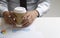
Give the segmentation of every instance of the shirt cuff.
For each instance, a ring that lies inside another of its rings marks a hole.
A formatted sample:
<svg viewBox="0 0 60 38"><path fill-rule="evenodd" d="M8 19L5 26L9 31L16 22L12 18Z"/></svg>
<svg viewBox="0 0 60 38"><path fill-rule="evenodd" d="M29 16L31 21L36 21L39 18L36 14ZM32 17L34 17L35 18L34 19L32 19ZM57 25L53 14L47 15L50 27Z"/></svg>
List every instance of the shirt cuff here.
<svg viewBox="0 0 60 38"><path fill-rule="evenodd" d="M3 12L8 11L8 8L6 7L1 4L0 5L0 16L4 15L3 14Z"/></svg>
<svg viewBox="0 0 60 38"><path fill-rule="evenodd" d="M5 7L0 7L0 14L2 17L3 13L4 12L9 10Z"/></svg>
<svg viewBox="0 0 60 38"><path fill-rule="evenodd" d="M45 2L44 2L40 4L39 4L37 8L36 9L38 12L40 17L41 16L45 13L43 12L46 12L47 11L49 7L49 3Z"/></svg>

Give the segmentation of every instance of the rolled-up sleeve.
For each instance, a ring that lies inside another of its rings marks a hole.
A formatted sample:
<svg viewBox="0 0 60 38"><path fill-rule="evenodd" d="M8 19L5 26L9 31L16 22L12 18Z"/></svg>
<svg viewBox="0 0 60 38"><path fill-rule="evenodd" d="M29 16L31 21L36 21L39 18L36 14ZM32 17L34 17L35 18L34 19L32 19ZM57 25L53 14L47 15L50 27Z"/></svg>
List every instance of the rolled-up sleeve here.
<svg viewBox="0 0 60 38"><path fill-rule="evenodd" d="M4 11L8 11L8 2L5 0L0 0L0 17L2 15Z"/></svg>
<svg viewBox="0 0 60 38"><path fill-rule="evenodd" d="M38 3L38 7L36 9L38 12L40 17L41 16L47 11L48 11L48 10L50 6L50 0L46 0L40 3Z"/></svg>

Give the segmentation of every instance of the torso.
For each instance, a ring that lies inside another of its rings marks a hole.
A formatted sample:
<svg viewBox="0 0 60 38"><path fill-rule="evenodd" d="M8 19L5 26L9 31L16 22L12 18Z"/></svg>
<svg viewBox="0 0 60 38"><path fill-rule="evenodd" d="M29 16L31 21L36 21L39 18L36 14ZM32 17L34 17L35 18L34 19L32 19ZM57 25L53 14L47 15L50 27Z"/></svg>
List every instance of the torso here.
<svg viewBox="0 0 60 38"><path fill-rule="evenodd" d="M19 7L20 5L20 0L9 0L8 6L9 4L9 10L13 10L15 7ZM29 10L33 10L38 6L36 4L38 0L27 0L27 9Z"/></svg>

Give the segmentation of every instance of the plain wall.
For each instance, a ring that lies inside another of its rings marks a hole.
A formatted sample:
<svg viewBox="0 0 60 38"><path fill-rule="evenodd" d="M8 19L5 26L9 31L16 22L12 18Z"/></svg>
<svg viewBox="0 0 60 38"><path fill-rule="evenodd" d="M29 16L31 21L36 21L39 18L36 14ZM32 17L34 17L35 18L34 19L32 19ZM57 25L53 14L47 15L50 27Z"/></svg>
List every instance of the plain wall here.
<svg viewBox="0 0 60 38"><path fill-rule="evenodd" d="M60 17L60 0L51 0L51 4L49 12L44 15L43 17Z"/></svg>

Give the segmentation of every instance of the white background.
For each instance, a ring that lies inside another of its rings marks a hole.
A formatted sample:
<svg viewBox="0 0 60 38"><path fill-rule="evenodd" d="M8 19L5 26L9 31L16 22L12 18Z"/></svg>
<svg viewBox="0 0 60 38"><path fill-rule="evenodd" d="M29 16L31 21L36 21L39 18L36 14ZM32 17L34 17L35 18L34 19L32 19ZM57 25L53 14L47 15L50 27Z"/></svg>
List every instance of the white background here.
<svg viewBox="0 0 60 38"><path fill-rule="evenodd" d="M38 35L36 35L36 37L39 36L40 36L43 38L43 36L41 36L42 35L44 35L45 38L60 38L60 18L56 17L55 18L51 17L46 17L42 18L38 18L34 21L32 25L34 25L35 29L35 30L36 31L31 33L34 34L36 33L34 32L40 32L40 35ZM26 34L29 38L30 38L32 37L29 37L29 36L30 35ZM14 36L18 36L16 33ZM33 38L35 38L35 35L34 37L31 38ZM29 33L30 33L30 32L29 31ZM19 33L18 32L18 34L19 34ZM24 36L24 38L25 38L25 37Z"/></svg>
<svg viewBox="0 0 60 38"><path fill-rule="evenodd" d="M60 18L56 17L55 18L51 17L46 17L48 18L44 17L46 18L41 18L38 20L36 20L38 21L34 24L37 25L37 30L43 32L45 36L45 38L60 38Z"/></svg>
<svg viewBox="0 0 60 38"><path fill-rule="evenodd" d="M56 17L55 18L53 17L42 17L44 18L40 18L36 19L33 25L36 25L37 29L36 30L43 33L45 37L46 38L60 38L60 18Z"/></svg>

